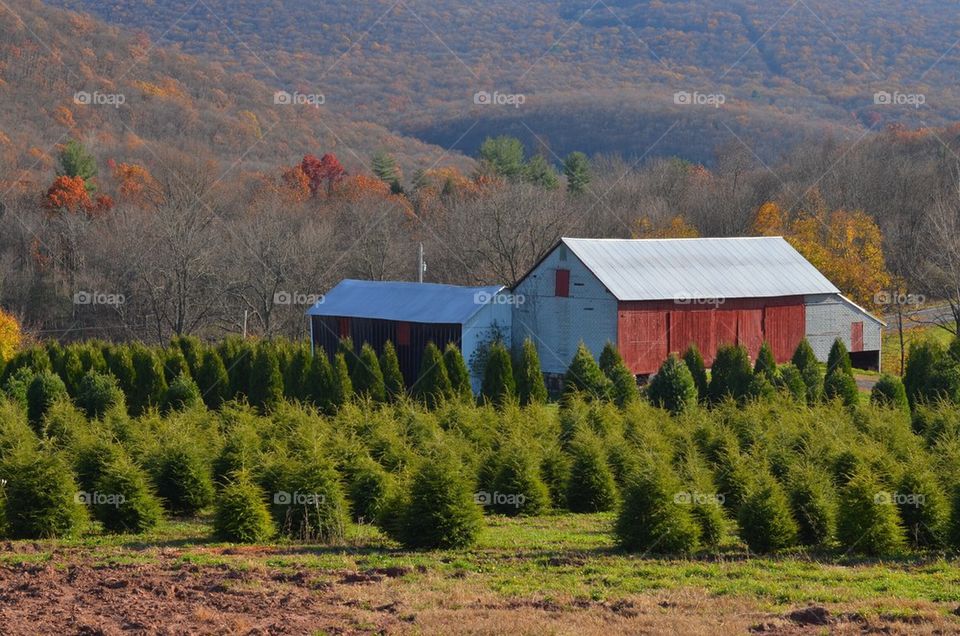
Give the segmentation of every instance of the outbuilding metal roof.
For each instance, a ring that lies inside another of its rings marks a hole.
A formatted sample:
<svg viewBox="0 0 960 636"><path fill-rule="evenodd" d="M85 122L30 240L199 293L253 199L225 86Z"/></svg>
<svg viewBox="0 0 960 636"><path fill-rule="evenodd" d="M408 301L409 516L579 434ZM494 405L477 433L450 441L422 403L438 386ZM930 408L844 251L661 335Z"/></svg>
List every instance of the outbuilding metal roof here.
<svg viewBox="0 0 960 636"><path fill-rule="evenodd" d="M782 237L750 237L740 238L655 239L581 239L565 238L561 240L619 301L757 298L822 294L838 294L839 290Z"/></svg>
<svg viewBox="0 0 960 636"><path fill-rule="evenodd" d="M437 324L464 324L486 304L490 303L503 288L499 286L471 287L423 283L349 280L342 281L306 312L309 316L322 316L351 317Z"/></svg>

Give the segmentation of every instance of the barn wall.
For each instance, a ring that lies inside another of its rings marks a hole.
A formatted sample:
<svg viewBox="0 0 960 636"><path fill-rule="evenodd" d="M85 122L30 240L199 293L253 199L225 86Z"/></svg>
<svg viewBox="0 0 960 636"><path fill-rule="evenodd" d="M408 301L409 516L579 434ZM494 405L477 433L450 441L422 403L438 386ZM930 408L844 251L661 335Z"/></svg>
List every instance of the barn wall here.
<svg viewBox="0 0 960 636"><path fill-rule="evenodd" d="M619 338L618 344L625 361L634 373L644 375L655 373L669 353L681 354L694 342L700 350L708 367L712 365L717 349L723 344L740 344L745 346L754 359L764 341L770 343L778 362L787 362L805 333L805 311L802 297L782 297L784 298L720 300L713 304L688 304L670 301L621 302L618 306Z"/></svg>
<svg viewBox="0 0 960 636"><path fill-rule="evenodd" d="M463 325L462 341L461 350L471 372L471 381L474 393L479 394L482 381L482 369L475 368L471 361L476 351L484 346L497 337L501 337L509 346L512 341L511 325L512 319L512 296L505 294L500 294L497 302L485 305Z"/></svg>
<svg viewBox="0 0 960 636"><path fill-rule="evenodd" d="M311 321L313 342L316 352L323 351L332 359L340 339L339 331L343 320L348 321L347 325L357 353L365 342L373 346L379 357L387 340L394 343L397 352L400 368L408 387L415 383L419 373L425 347L431 341L442 349L451 342L461 347L462 327L458 324L402 323L393 321L357 318L327 317L313 316ZM408 325L409 333L409 344L402 344L397 334L402 324Z"/></svg>
<svg viewBox="0 0 960 636"><path fill-rule="evenodd" d="M826 361L831 347L836 338L840 337L849 350L853 351L852 324L863 322L863 351L881 351L882 325L872 316L839 295L817 295L806 297L806 313L807 331L806 336L819 360Z"/></svg>
<svg viewBox="0 0 960 636"><path fill-rule="evenodd" d="M600 282L566 246L561 244L513 290L519 301L521 296L524 302L513 306L513 346L517 350L528 336L536 344L544 372L550 374L561 374L565 372L581 339L597 358L607 342L617 342L617 301ZM570 270L569 298L556 297L556 273L557 268Z"/></svg>

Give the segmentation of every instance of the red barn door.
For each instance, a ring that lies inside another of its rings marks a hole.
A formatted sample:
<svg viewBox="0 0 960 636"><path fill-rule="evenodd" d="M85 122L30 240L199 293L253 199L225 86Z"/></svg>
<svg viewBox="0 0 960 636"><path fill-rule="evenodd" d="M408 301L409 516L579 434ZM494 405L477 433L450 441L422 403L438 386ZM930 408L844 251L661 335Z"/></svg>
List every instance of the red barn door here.
<svg viewBox="0 0 960 636"><path fill-rule="evenodd" d="M667 311L623 309L619 311L618 332L618 347L626 365L635 374L654 374L668 355L667 327L668 317Z"/></svg>
<svg viewBox="0 0 960 636"><path fill-rule="evenodd" d="M805 308L801 300L799 304L779 306L769 306L765 309L764 322L764 337L771 346L775 358L778 364L790 361L797 346L806 335L805 314Z"/></svg>

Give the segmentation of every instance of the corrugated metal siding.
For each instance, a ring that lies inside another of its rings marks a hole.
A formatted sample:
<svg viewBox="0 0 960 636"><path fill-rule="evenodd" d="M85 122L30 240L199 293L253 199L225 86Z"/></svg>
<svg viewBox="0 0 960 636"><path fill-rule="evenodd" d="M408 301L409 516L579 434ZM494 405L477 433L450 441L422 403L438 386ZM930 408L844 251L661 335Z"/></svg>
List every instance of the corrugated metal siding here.
<svg viewBox="0 0 960 636"><path fill-rule="evenodd" d="M874 317L838 295L822 295L806 297L806 336L819 360L826 361L831 347L835 339L840 337L847 348L852 350L852 323L864 322L863 337L863 351L877 351L881 350L882 324Z"/></svg>
<svg viewBox="0 0 960 636"><path fill-rule="evenodd" d="M744 346L750 354L751 358L755 359L759 352L764 340L764 327L763 322L764 310L763 308L741 310L737 312L737 343Z"/></svg>
<svg viewBox="0 0 960 636"><path fill-rule="evenodd" d="M790 361L794 352L806 333L806 310L801 298L799 303L788 305L767 307L765 311L764 326L766 339L769 343L778 364L782 364Z"/></svg>
<svg viewBox="0 0 960 636"><path fill-rule="evenodd" d="M373 346L379 357L387 340L395 344L401 370L408 387L412 385L418 377L425 347L430 341L442 349L451 342L460 347L462 331L460 324L438 324L408 323L409 335L409 344L405 345L399 344L398 331L400 322L360 318L354 318L349 321L349 336L354 343L355 353L359 353L362 344L367 343ZM339 328L341 324L340 317L326 316L313 316L311 320L313 342L317 352L324 351L332 360L340 341Z"/></svg>
<svg viewBox="0 0 960 636"><path fill-rule="evenodd" d="M636 374L652 374L668 356L668 322L669 312L659 309L640 309L622 308L619 312L618 349L628 368Z"/></svg>
<svg viewBox="0 0 960 636"><path fill-rule="evenodd" d="M569 247L619 301L671 300L689 298L750 299L828 293L840 293L838 289L783 239L778 237L751 238L658 239L652 240L600 239L563 239L563 244Z"/></svg>
<svg viewBox="0 0 960 636"><path fill-rule="evenodd" d="M513 339L515 348L519 348L528 336L536 344L544 373L564 374L571 361L579 341L583 340L594 355L598 357L607 341L617 342L617 302L593 274L565 246L559 245L513 291L517 297L523 297L524 302L513 307ZM570 270L569 298L556 298L556 273L558 269Z"/></svg>
<svg viewBox="0 0 960 636"><path fill-rule="evenodd" d="M670 353L682 354L693 342L702 350L714 351L716 347L716 312L709 310L670 311L669 337L670 347ZM662 363L663 358L658 362Z"/></svg>
<svg viewBox="0 0 960 636"><path fill-rule="evenodd" d="M646 375L656 372L669 353L683 353L692 342L697 345L707 366L712 366L718 347L724 344L740 344L746 347L754 360L764 340L770 342L778 361L783 362L789 359L804 333L804 309L802 296L785 298L732 300L707 310L700 306L682 305L669 301L621 302L618 310L619 333L618 342L625 361L634 373Z"/></svg>
<svg viewBox="0 0 960 636"><path fill-rule="evenodd" d="M472 361L477 350L496 337L502 337L505 343L510 346L512 339L512 308L509 304L499 303L491 303L485 307L471 318L463 327L461 350L471 372L471 382L475 393L479 393L482 382L482 370L473 368Z"/></svg>

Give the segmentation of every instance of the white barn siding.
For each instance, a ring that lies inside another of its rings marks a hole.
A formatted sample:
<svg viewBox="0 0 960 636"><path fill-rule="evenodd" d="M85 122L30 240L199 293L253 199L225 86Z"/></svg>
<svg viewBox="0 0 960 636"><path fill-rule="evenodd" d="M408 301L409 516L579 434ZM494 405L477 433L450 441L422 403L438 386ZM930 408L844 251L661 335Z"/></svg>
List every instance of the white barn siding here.
<svg viewBox="0 0 960 636"><path fill-rule="evenodd" d="M581 339L597 358L607 342L617 343L618 301L565 245L561 244L542 261L539 266L525 278L513 292L524 301L520 304L513 307L513 347L517 350L528 336L536 344L544 373L561 374L565 372ZM555 273L558 268L570 270L570 296L566 298L555 297Z"/></svg>
<svg viewBox="0 0 960 636"><path fill-rule="evenodd" d="M482 382L482 375L472 369L471 360L477 350L495 338L499 334L508 345L512 342L511 327L512 318L510 305L503 302L496 302L485 305L462 325L462 336L461 351L471 372L471 381L474 393L479 394ZM498 299L508 298L501 294Z"/></svg>
<svg viewBox="0 0 960 636"><path fill-rule="evenodd" d="M877 319L838 295L815 295L805 297L806 313L806 335L818 359L824 363L827 359L835 338L840 337L849 350L851 347L851 325L856 322L864 322L864 351L879 351L881 347L882 325Z"/></svg>

